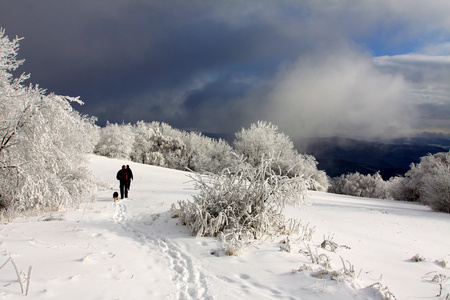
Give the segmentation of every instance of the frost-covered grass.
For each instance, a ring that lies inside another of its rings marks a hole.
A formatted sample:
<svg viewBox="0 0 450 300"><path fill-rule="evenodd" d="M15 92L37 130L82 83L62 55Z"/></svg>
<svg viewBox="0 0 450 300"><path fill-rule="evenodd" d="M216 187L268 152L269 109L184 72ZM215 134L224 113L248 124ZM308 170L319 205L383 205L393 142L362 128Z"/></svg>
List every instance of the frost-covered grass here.
<svg viewBox="0 0 450 300"><path fill-rule="evenodd" d="M281 299L445 299L450 292L448 261L450 257L450 215L431 211L429 207L413 203L353 197L310 191L311 205L297 210L289 206L283 211L287 218L300 218L303 230L296 235L271 234L255 240L238 256L225 256L222 243L213 237L192 237L190 228L177 223L181 220L172 216L174 212L172 206L180 200L191 200L198 192L193 189L193 183L185 172L101 157L91 156L90 166L101 179L109 183L112 188L99 191L97 202L83 205L77 210L53 213L35 217L16 219L0 226L0 299L24 299L22 288L16 278L22 277L24 293L29 282L27 299ZM124 162L132 168L135 178L131 185L130 198L116 203L112 202L112 193L119 188L114 175Z"/></svg>
<svg viewBox="0 0 450 300"><path fill-rule="evenodd" d="M193 196L193 201L180 201L180 215L183 223L192 228L195 236L216 236L221 234L224 239L228 236L235 237L239 240L255 239L272 231L281 231L286 228L286 223L282 210L288 203L297 206L306 204L307 185L306 180L300 176L291 178L281 175L272 169L273 160L269 158L261 160L260 166L254 167L242 160L234 169L225 169L221 174L196 174L190 177L194 180L194 187L199 193Z"/></svg>

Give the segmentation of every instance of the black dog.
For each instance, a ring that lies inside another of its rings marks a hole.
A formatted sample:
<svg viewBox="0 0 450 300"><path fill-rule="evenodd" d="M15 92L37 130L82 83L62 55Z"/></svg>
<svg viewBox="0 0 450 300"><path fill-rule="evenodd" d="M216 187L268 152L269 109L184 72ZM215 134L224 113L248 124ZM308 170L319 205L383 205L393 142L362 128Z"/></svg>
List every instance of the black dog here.
<svg viewBox="0 0 450 300"><path fill-rule="evenodd" d="M113 195L114 202L118 201L118 195L119 197L118 192L114 192Z"/></svg>

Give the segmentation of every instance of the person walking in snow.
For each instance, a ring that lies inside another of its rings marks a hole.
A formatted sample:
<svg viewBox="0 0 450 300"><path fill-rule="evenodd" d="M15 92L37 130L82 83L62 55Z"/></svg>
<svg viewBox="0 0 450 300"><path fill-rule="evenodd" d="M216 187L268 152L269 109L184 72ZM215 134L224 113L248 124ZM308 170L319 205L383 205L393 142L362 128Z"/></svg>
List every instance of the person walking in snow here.
<svg viewBox="0 0 450 300"><path fill-rule="evenodd" d="M128 198L128 191L127 187L128 177L128 173L126 169L125 165L123 165L121 170L119 170L116 176L117 180L119 180L120 184L120 194L122 200L124 197L127 198Z"/></svg>
<svg viewBox="0 0 450 300"><path fill-rule="evenodd" d="M129 166L129 165L126 166L126 170L128 173L128 177L126 187L128 191L130 190L131 180L133 180L133 175L132 171Z"/></svg>

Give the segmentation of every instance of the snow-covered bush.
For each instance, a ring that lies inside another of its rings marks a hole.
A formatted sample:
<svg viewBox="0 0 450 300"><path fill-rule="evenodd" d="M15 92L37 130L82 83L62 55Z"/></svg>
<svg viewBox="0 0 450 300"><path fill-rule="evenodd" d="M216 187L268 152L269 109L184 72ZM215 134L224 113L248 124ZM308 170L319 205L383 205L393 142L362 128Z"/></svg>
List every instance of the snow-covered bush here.
<svg viewBox="0 0 450 300"><path fill-rule="evenodd" d="M112 158L116 158L129 159L132 152L135 136L134 138L134 133L130 124L123 124L119 125L114 123L107 122L106 126L100 129L100 137L98 142L94 149L94 153L104 156Z"/></svg>
<svg viewBox="0 0 450 300"><path fill-rule="evenodd" d="M294 165L288 174L288 176L298 176L299 173L304 177L308 184L308 189L318 191L327 191L330 184L328 177L325 171L318 170L317 166L318 164L314 156L306 154L297 154L294 159L292 163Z"/></svg>
<svg viewBox="0 0 450 300"><path fill-rule="evenodd" d="M176 129L164 123L152 122L153 126L157 125L162 135L169 137L180 142L184 147L182 151L177 153L173 152L164 154L166 155L172 155L172 162L171 167L183 170L188 169L194 171L206 171L216 173L218 173L225 168L230 166L232 160L231 156L232 150L231 146L225 141L220 139L218 140L207 137L198 132L188 132Z"/></svg>
<svg viewBox="0 0 450 300"><path fill-rule="evenodd" d="M96 154L109 157L130 159L137 162L165 167L174 169L200 171L219 172L232 164L232 147L225 141L220 139L218 140L207 137L197 132L188 132L176 129L165 123L155 122L147 123L143 121L138 121L135 125L125 124L120 125L107 123L106 127L100 129L100 136L94 150Z"/></svg>
<svg viewBox="0 0 450 300"><path fill-rule="evenodd" d="M207 137L197 132L191 132L185 134L183 139L186 145L186 150L185 154L186 166L190 170L199 172L204 171L215 173L219 173L224 169L231 166L232 162L232 147L225 141L220 139L218 140Z"/></svg>
<svg viewBox="0 0 450 300"><path fill-rule="evenodd" d="M23 62L16 59L20 39L10 41L3 30L0 30L0 210L0 218L4 217L11 218L24 211L56 210L71 205L76 205L85 197L92 196L95 191L95 187L90 173L85 166L85 153L90 152L95 138L90 135L95 131L93 120L81 115L71 107L71 103L83 103L77 98L47 94L37 86L24 86L23 83L30 75L23 75L14 79L12 74Z"/></svg>
<svg viewBox="0 0 450 300"><path fill-rule="evenodd" d="M188 132L176 129L167 124L157 122L147 123L141 122L137 123L134 128L136 136L132 157L133 160L165 167L184 170L188 169L194 171L206 171L216 173L231 165L232 160L231 156L232 150L231 146L223 140L218 140L207 137L197 132Z"/></svg>
<svg viewBox="0 0 450 300"><path fill-rule="evenodd" d="M151 158L152 154L155 150L155 146L152 139L155 134L155 129L151 128L150 124L146 123L143 121L138 121L133 127L135 138L133 145L132 151L130 157L133 161L145 164L152 164L152 160Z"/></svg>
<svg viewBox="0 0 450 300"><path fill-rule="evenodd" d="M339 177L333 178L329 190L332 193L363 197L385 199L389 198L389 196L386 183L378 172L373 175L364 175L358 172L342 175Z"/></svg>
<svg viewBox="0 0 450 300"><path fill-rule="evenodd" d="M172 128L167 124L158 122L146 123L143 121L138 121L132 128L134 139L132 145L132 149L129 157L134 161L142 163L176 169L185 169L182 159L183 153L185 152L186 146L180 137L182 132Z"/></svg>
<svg viewBox="0 0 450 300"><path fill-rule="evenodd" d="M274 156L274 163L286 175L287 168L292 166L290 163L292 162L295 156L294 145L288 136L283 133L278 133L278 127L269 122L259 121L255 124L251 124L249 129L243 129L239 132L235 134L236 138L233 143L236 152L239 154L244 156L249 164L255 167L261 164L262 158L270 155Z"/></svg>
<svg viewBox="0 0 450 300"><path fill-rule="evenodd" d="M430 154L421 158L420 162L417 164L411 164L410 169L405 175L404 179L401 181L403 186L398 196L394 199L409 201L419 202L427 204L427 199L423 197L423 192L425 181L431 184L433 180L427 180L425 179L438 173L445 176L445 168L450 164L449 153L443 152L432 155Z"/></svg>
<svg viewBox="0 0 450 300"><path fill-rule="evenodd" d="M421 158L420 163L411 165L411 169L406 173L404 178L394 179L393 188L390 188L393 198L398 200L415 201L428 205L434 210L450 213L450 152L441 152L433 155L430 154Z"/></svg>
<svg viewBox="0 0 450 300"><path fill-rule="evenodd" d="M160 130L156 129L155 134L151 137L151 141L153 144L154 150L150 156L151 164L165 167L175 169L186 169L181 159L186 148L186 146L183 141L179 138L166 135L163 135Z"/></svg>
<svg viewBox="0 0 450 300"><path fill-rule="evenodd" d="M405 175L405 177L401 179L399 183L397 183L398 189L395 195L396 195L395 199L406 201L417 202L421 202L420 195L420 191L422 187L423 183L423 177L427 172L423 166L428 165L428 161L424 165L416 164L411 164L410 169Z"/></svg>
<svg viewBox="0 0 450 300"><path fill-rule="evenodd" d="M226 169L219 174L203 174L195 173L192 177L195 183L195 187L200 193L193 196L193 201L180 201L180 215L182 222L191 227L195 236L216 236L220 234L231 236L235 239L244 240L249 237L256 238L272 230L278 231L286 228L284 216L281 212L286 204L301 205L306 203L307 190L306 183L302 177L296 177L290 178L280 175L272 169L273 158L263 158L257 168L242 160L234 170Z"/></svg>
<svg viewBox="0 0 450 300"><path fill-rule="evenodd" d="M357 172L340 176L332 179L332 183L329 192L356 196L419 202L428 205L434 210L450 213L450 152L442 152L432 155L430 154L421 158L420 163L411 165L411 169L405 174L405 177L393 177L388 181L384 181L381 177L379 173L372 175L364 175Z"/></svg>
<svg viewBox="0 0 450 300"><path fill-rule="evenodd" d="M270 156L274 157L271 167L281 175L286 175L291 177L302 176L306 179L309 185L309 189L324 191L329 187L328 179L325 172L317 170L317 162L313 156L300 154L295 150L294 145L288 136L283 133L278 133L278 127L268 122L259 121L255 124L251 124L250 129L242 129L241 132L236 133L236 138L233 143L236 153L245 157L249 164L256 167L260 164L262 158Z"/></svg>
<svg viewBox="0 0 450 300"><path fill-rule="evenodd" d="M405 177L397 176L393 177L392 177L387 181L386 182L386 187L388 195L389 195L389 199L404 200L406 200L408 197L403 196L406 195L410 192L410 190L405 184L406 182Z"/></svg>
<svg viewBox="0 0 450 300"><path fill-rule="evenodd" d="M423 176L422 180L421 195L420 197L422 202L430 206L433 210L450 213L450 152L448 153L441 153L435 154L433 159L435 163L428 174L428 176Z"/></svg>

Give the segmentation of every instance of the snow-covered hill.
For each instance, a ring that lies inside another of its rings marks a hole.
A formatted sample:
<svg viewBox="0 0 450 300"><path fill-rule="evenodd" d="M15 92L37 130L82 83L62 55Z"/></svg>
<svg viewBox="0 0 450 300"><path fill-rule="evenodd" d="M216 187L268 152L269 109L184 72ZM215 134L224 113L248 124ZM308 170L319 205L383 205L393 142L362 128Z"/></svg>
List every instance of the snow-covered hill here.
<svg viewBox="0 0 450 300"><path fill-rule="evenodd" d="M312 204L301 210L287 209L286 214L300 219L306 228L314 228L313 240L304 242L296 237L290 237L290 252L279 250L286 247L285 236L270 236L254 242L243 255L236 257L224 256L220 250L220 243L214 238L192 238L189 229L177 223L178 219L172 217L171 204L190 198L195 191L185 172L93 156L90 164L94 173L112 188L99 191L97 202L88 203L73 211L50 213L37 217L19 218L0 226L0 299L24 299L14 265L22 272L24 294L29 283L28 299L335 299L382 299L382 295L396 299L444 299L450 292L450 282L444 282L450 275L448 267L450 256L450 215L433 212L427 207L412 203L359 198L315 192L310 193ZM135 178L131 185L130 198L114 203L111 194L119 188L115 176L122 164L130 164ZM328 260L329 268L312 262L312 257L320 257L323 261ZM320 247L325 239L329 245L338 247L334 253ZM418 262L410 260L417 254L423 261ZM347 279L354 276L352 281L337 281L330 278ZM440 291L439 279L442 287L441 296L436 298Z"/></svg>

